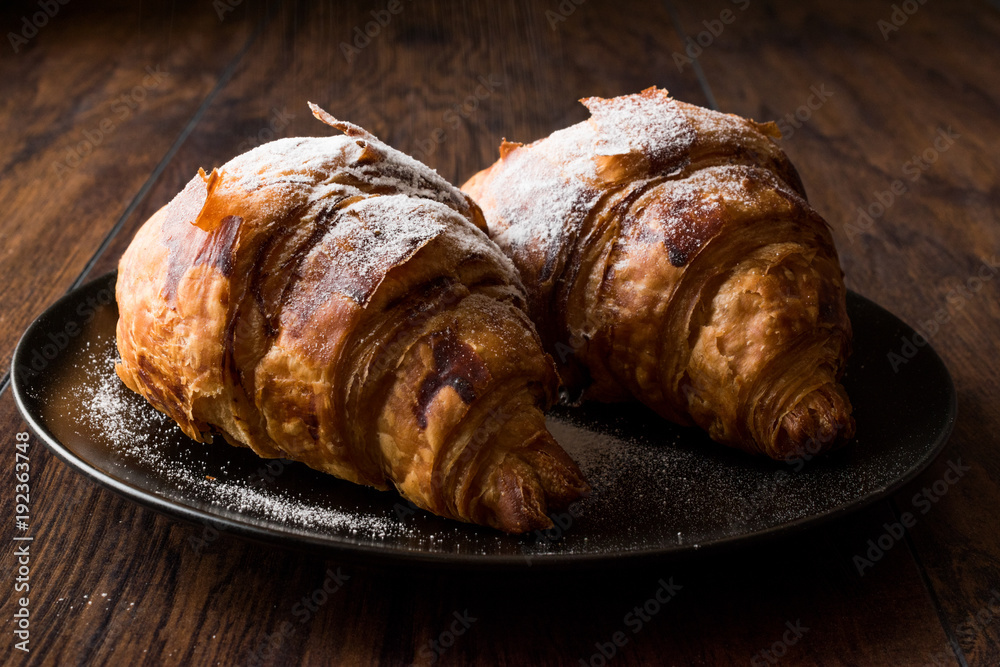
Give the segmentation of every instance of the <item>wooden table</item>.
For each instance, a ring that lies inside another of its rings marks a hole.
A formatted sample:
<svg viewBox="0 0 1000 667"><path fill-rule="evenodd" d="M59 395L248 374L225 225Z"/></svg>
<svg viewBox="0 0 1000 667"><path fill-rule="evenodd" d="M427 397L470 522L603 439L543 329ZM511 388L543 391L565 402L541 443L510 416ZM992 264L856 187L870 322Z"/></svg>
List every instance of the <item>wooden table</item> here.
<svg viewBox="0 0 1000 667"><path fill-rule="evenodd" d="M0 496L5 518L0 560L10 593L3 595L2 664L257 664L371 664L599 665L628 611L654 594L661 576L683 584L683 592L616 651L612 664L1000 664L1000 480L997 340L1000 336L1000 12L996 1L835 3L804 9L801 3L740 0L701 3L558 0L456 4L398 0L355 4L208 0L164 11L147 3L57 3L22 3L0 10L5 42L0 48L0 257L0 364L6 369L17 337L37 314L66 291L113 268L136 229L202 166L209 168L270 138L326 133L304 106L309 99L421 158L456 183L494 160L499 139L531 140L586 117L580 96L613 96L660 84L680 99L761 119L782 119L783 146L799 168L814 206L831 222L850 286L915 325L947 317L929 336L949 367L958 387L960 416L951 442L936 464L894 497L838 522L751 547L621 570L512 575L373 568L250 543L224 535L199 554L188 541L202 529L159 516L94 485L31 440L30 655L14 648L15 572L14 434L24 429L4 374L0 402L0 436L9 466ZM853 560L957 461L970 470L863 576ZM295 604L338 569L350 579L287 638L277 639Z"/></svg>

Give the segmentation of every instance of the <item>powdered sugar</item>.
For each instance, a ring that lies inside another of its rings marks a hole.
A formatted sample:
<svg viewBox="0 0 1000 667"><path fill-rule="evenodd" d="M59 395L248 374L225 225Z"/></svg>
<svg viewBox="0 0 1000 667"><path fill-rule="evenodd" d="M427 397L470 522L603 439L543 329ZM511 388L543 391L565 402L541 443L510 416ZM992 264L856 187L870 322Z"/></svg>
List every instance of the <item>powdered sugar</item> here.
<svg viewBox="0 0 1000 667"><path fill-rule="evenodd" d="M556 132L535 143L508 151L488 181L489 196L486 200L497 209L490 217L491 237L520 263L520 268L544 266L560 271L562 266L552 261L575 244L592 210L606 193L610 182L623 179L619 185L677 171L687 162L695 136L694 129L674 100L664 91L651 88L639 94L610 99L589 98L582 101L593 114L589 120Z"/></svg>
<svg viewBox="0 0 1000 667"><path fill-rule="evenodd" d="M733 114L724 113L684 103L677 103L679 108L683 111L693 126L699 143L716 146L752 148L756 152L762 155L772 154L777 155L781 153L780 149L769 137L778 135L777 127L772 124L759 124L749 119Z"/></svg>
<svg viewBox="0 0 1000 667"><path fill-rule="evenodd" d="M507 226L499 226L494 238L501 248L531 248L545 256L556 249L562 241L566 228L572 229L580 224L597 200L598 193L586 186L581 180L567 180L560 172L546 166L538 170L528 167L528 173L517 171L501 185L505 198L500 203L500 219L512 223Z"/></svg>
<svg viewBox="0 0 1000 667"><path fill-rule="evenodd" d="M513 267L471 222L471 205L464 195L431 169L355 127L343 124L352 135L320 138L288 138L267 143L233 159L212 173L207 202L202 178L195 178L172 206L186 212L181 225L195 220L197 207L212 212L212 216L239 214L241 222L241 247L255 247L259 242L254 236L280 233L279 225L316 225L315 245L307 251L306 269L320 275L309 282L308 297L318 306L337 291L365 306L389 270L404 262L432 238L447 233L466 254L490 254L515 276Z"/></svg>
<svg viewBox="0 0 1000 667"><path fill-rule="evenodd" d="M393 193L445 203L458 210L467 210L467 204L457 189L446 181L435 171L401 152L374 139L364 140L341 135L330 137L301 137L281 139L264 144L232 159L220 168L225 186L227 174L243 191L250 192L265 187L297 191L302 199L313 201L341 196Z"/></svg>
<svg viewBox="0 0 1000 667"><path fill-rule="evenodd" d="M594 145L597 155L623 155L634 153L644 155L653 165L675 164L685 158L695 137L694 130L677 104L666 91L650 88L638 94L607 99L589 98L582 101L592 113L589 123L595 128L596 138Z"/></svg>
<svg viewBox="0 0 1000 667"><path fill-rule="evenodd" d="M414 525L398 521L392 515L360 514L317 503L312 495L297 491L292 485L279 483L288 467L302 465L286 461L258 459L259 474L245 474L247 460L256 463L248 451L232 448L219 437L216 443L204 445L188 440L167 416L158 412L124 385L113 371L116 356L112 343L92 365L84 367L89 381L81 383L84 427L106 440L126 477L140 470L150 470L164 487L168 498L182 504L209 504L220 518L231 512L238 521L275 522L285 529L298 529L304 532L335 532L363 539L377 540L408 533ZM219 450L233 454L232 461L220 461ZM347 484L331 478L331 484ZM207 448L217 448L209 457Z"/></svg>
<svg viewBox="0 0 1000 667"><path fill-rule="evenodd" d="M298 282L294 298L300 311L309 312L322 306L334 292L347 295L362 305L366 304L389 270L405 262L429 241L451 225L463 226L462 220L453 210L435 202L398 194L366 198L336 211L326 233L307 254L301 270L311 280ZM316 303L305 304L301 299L310 299Z"/></svg>
<svg viewBox="0 0 1000 667"><path fill-rule="evenodd" d="M378 492L318 473L294 462L261 459L249 451L223 443L205 444L191 442L165 417L121 384L113 369L115 350L113 316L101 311L83 334L81 344L66 351L71 361L54 369L53 380L40 390L48 407L44 422L61 443L85 442L66 446L88 464L146 494L201 513L208 527L223 519L245 528L267 529L274 536L303 536L315 544L360 545L399 556L459 556L487 564L496 558L533 564L565 556L613 556L620 553L657 552L737 538L816 517L878 492L915 464L908 444L877 438L807 463L802 468L749 456L711 442L702 432L672 426L639 405L586 405L579 409L560 408L548 418L549 429L591 482L593 494L573 507L552 512L557 527L517 537L440 518L412 508L393 492Z"/></svg>

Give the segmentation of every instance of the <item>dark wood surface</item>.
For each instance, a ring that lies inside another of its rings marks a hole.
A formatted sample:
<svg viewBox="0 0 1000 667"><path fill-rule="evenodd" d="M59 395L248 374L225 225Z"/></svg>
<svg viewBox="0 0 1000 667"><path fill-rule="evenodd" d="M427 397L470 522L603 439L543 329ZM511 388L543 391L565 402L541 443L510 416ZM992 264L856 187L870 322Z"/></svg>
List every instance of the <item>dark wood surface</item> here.
<svg viewBox="0 0 1000 667"><path fill-rule="evenodd" d="M775 662L829 665L1000 664L1000 614L990 612L990 600L1000 589L1000 479L997 341L1000 337L1000 275L969 284L984 261L996 263L1000 252L1000 10L990 2L900 3L916 12L894 16L891 3L706 2L630 2L400 3L403 10L348 62L340 47L386 3L230 3L224 0L163 9L132 3L63 6L25 43L0 45L0 200L5 204L0 223L0 360L6 368L17 337L36 315L71 287L111 269L137 228L201 167L217 166L262 137L324 134L304 105L310 99L424 160L456 183L493 161L501 137L528 141L586 117L578 97L628 93L656 83L683 100L765 120L786 118L784 146L801 172L811 200L832 225L850 286L918 326L943 310L949 320L928 334L958 386L960 416L951 442L936 464L891 499L829 525L751 547L611 570L519 575L380 568L249 543L225 534L197 554L188 539L202 530L144 510L75 474L32 439L31 653L15 650L14 434L24 429L5 378L0 395L0 434L10 467L0 495L5 521L0 557L11 592L3 597L2 664L250 664L254 651L290 621L297 631L269 653L266 664L431 664L430 643L450 627L456 612L477 619L434 664L578 665L623 628L623 615L655 593L661 576L684 586L677 598L618 650L612 664L770 664L764 654L796 623L808 629ZM971 468L899 543L861 577L853 560L956 461ZM290 610L338 568L351 578L304 624ZM870 224L859 228L857 208L867 208L898 179L907 189ZM40 7L23 2L0 10L0 28L18 34ZM465 101L485 79L489 93L455 126L445 114ZM949 129L957 138L914 173L912 160ZM674 58L699 39L706 44L691 63Z"/></svg>

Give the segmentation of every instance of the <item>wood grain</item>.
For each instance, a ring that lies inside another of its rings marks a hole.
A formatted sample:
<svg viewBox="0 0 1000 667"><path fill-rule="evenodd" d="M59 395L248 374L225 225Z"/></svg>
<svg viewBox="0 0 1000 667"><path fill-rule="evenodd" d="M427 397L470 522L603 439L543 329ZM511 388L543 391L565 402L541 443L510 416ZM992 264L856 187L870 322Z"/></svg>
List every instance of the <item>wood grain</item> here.
<svg viewBox="0 0 1000 667"><path fill-rule="evenodd" d="M163 518L95 486L45 455L37 443L33 452L36 502L33 607L36 632L31 664L99 664L126 659L152 664L249 664L255 651L267 658L263 664L429 664L430 647L451 625L456 612L476 619L436 664L560 665L588 659L621 630L630 638L620 653L621 664L744 664L782 638L788 621L809 629L788 651L789 660L830 664L904 664L915 655L927 655L945 641L920 587L914 585L915 568L904 549L893 551L862 579L847 563L858 533L871 534L892 518L883 505L819 530L734 552L708 553L699 558L607 570L549 575L482 575L432 570L372 569L240 540L224 534L198 552L191 544L205 529ZM623 616L655 595L661 578L682 586L675 599L634 633ZM351 577L313 614L296 613L296 604L322 586L329 570ZM20 427L7 396L0 400L0 425L6 432ZM273 649L258 652L287 622L295 632ZM0 557L11 558L6 540Z"/></svg>
<svg viewBox="0 0 1000 667"><path fill-rule="evenodd" d="M104 253L94 272L111 270L139 225L183 187L200 167L218 166L249 147L278 117L287 121L273 136L321 136L333 132L310 115L305 101L315 101L336 116L361 125L391 145L420 158L457 184L495 160L502 137L532 140L585 117L585 108L575 100L591 94L612 95L658 83L699 102L705 101L693 76L664 69L674 36L666 14L636 1L624 13L583 5L552 30L543 7L522 1L513 5L485 4L457 12L444 3L409 4L348 62L340 44L353 45L354 28L372 21L367 5L288 4L242 62L141 206L137 208L108 252ZM625 45L600 32L603 25L613 25L621 35L638 26L644 29ZM584 39L590 44L586 61L571 66L572 46ZM662 43L648 70L633 67L657 41ZM554 67L538 68L535 62L556 63Z"/></svg>
<svg viewBox="0 0 1000 667"><path fill-rule="evenodd" d="M995 460L988 456L996 426L996 283L985 286L932 338L959 382L962 417L945 460L959 455L974 468L919 524L910 537L860 577L852 559L913 503L911 495L944 474L942 462L895 499L824 527L751 547L614 570L506 575L370 567L254 544L223 534L199 551L191 543L207 529L163 518L95 486L55 460L36 440L31 451L33 496L32 648L29 659L0 644L3 664L257 664L407 664L555 665L587 662L621 630L628 640L612 661L619 664L758 664L792 624L808 628L779 660L799 664L962 664L943 650L955 639L969 665L997 662L999 622L970 633L960 625L986 603L1000 550L995 531L983 531L997 505ZM0 188L18 217L0 221L5 253L0 277L11 280L0 321L0 348L5 355L28 319L65 290L83 269L91 277L113 268L138 226L202 167L216 166L257 142L283 136L326 134L304 109L309 99L425 160L456 183L494 160L500 137L527 141L584 118L579 96L620 94L658 83L688 102L708 103L693 66L678 68L672 55L732 3L699 4L697 8L647 3L528 3L409 3L348 59L341 49L383 4L286 2L276 10L246 2L219 22L210 2L132 23L81 10L39 33L31 63L0 62L0 77L25 79L24 90L68 89L64 100L49 92L30 126L11 106L0 106L0 138L14 149L0 157ZM753 1L697 60L720 108L764 119L795 112L823 82L835 92L785 142L817 207L832 223L851 286L916 323L947 303L948 290L974 270L976 258L997 248L996 140L997 72L978 52L996 53L997 17L977 17L970 2L951 13L926 5L885 43L875 24L886 8L855 3L814 11ZM129 81L122 53L169 58L177 89L157 91L67 178L71 185L42 200L29 186L110 109L109 96ZM903 164L950 121L963 135L865 235L847 238L848 212L902 176ZM636 634L623 618L669 578L684 588ZM298 604L338 571L349 579L306 619ZM24 429L8 390L0 396L0 433ZM433 650L457 617L476 618L440 655ZM12 530L5 530L0 559L13 563ZM5 596L0 612L9 619L14 602ZM100 244L119 218L122 223L103 249ZM0 505L13 509L13 493L3 493ZM115 39L96 39L98 25ZM944 48L956 39L970 50Z"/></svg>
<svg viewBox="0 0 1000 667"><path fill-rule="evenodd" d="M39 28L36 35L14 53L9 37L4 40L0 71L5 93L0 98L0 198L4 203L4 214L0 219L0 284L5 285L0 301L0 366L7 369L16 339L31 320L73 284L186 127L196 117L199 106L249 39L254 22L245 20L220 21L208 3L201 10L177 14L150 6L140 9L132 3L110 3L96 7L57 4L59 11ZM21 21L41 11L36 4L6 5L0 25L28 34Z"/></svg>

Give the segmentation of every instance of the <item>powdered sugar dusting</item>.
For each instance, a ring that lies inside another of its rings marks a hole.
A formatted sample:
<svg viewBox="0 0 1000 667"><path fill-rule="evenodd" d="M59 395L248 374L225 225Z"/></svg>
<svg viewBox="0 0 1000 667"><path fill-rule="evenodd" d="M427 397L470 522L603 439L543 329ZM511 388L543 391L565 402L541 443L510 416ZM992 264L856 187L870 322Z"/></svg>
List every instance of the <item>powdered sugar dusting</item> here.
<svg viewBox="0 0 1000 667"><path fill-rule="evenodd" d="M189 448L177 447L177 441L186 439L169 417L156 411L124 385L112 370L115 362L114 346L97 363L84 368L89 380L82 384L85 427L108 440L123 469L153 469L161 480L168 482L173 489L170 495L176 500L183 502L196 498L210 503L217 508L247 517L277 522L286 527L308 531L337 532L375 540L407 534L415 525L401 522L390 515L362 514L321 505L279 484L268 483L269 475L229 475L228 465L213 465L197 454L202 447L231 447L223 441L205 445L192 442ZM274 477L279 477L292 462L260 460L261 470L269 470Z"/></svg>
<svg viewBox="0 0 1000 667"><path fill-rule="evenodd" d="M429 241L444 231L450 224L463 227L463 221L454 211L436 202L399 195L367 197L337 211L325 235L309 252L301 270L315 279L298 283L294 297L300 311L309 312L322 306L333 293L346 294L361 304L366 304L390 269L404 263ZM303 298L316 302L307 305Z"/></svg>
<svg viewBox="0 0 1000 667"><path fill-rule="evenodd" d="M609 99L588 98L583 101L592 115L590 122L596 131L595 150L598 155L624 155L632 153L642 154L654 165L676 164L686 157L695 138L694 129L674 100L670 98L666 91L650 88L639 94L629 95Z"/></svg>
<svg viewBox="0 0 1000 667"><path fill-rule="evenodd" d="M549 429L591 482L593 494L571 507L552 512L555 528L517 537L432 516L413 508L394 493L372 491L286 461L263 459L222 442L206 445L189 441L171 421L121 384L115 373L114 305L102 307L56 363L25 390L30 410L71 454L91 466L144 492L205 513L207 526L224 517L237 525L270 529L272 535L303 536L318 544L363 545L389 554L458 557L489 564L495 558L532 565L569 556L608 556L639 552L660 553L744 537L837 511L881 492L918 463L926 451L893 436L899 419L916 419L906 398L889 393L886 406L865 400L866 412L859 414L859 437L847 448L812 460L782 463L751 456L713 443L701 431L673 426L639 405L586 405L578 409L559 407L548 419ZM870 342L847 374L850 392L865 387L885 348ZM80 302L108 286L107 279L85 287ZM880 410L895 417L889 420L872 414ZM45 330L33 342L48 341Z"/></svg>
<svg viewBox="0 0 1000 667"><path fill-rule="evenodd" d="M563 258L575 244L580 234L585 234L588 217L609 189L610 181L620 181L616 187L624 186L634 179L647 179L661 173L677 173L688 160L695 133L685 114L665 91L652 88L639 94L610 99L589 98L582 101L593 114L589 120L553 133L539 141L509 150L490 174L486 204L495 208L489 215L491 237L512 257L523 272L530 273L544 267L535 278L544 281L561 274ZM544 294L537 301L548 302Z"/></svg>
<svg viewBox="0 0 1000 667"><path fill-rule="evenodd" d="M769 137L778 134L777 127L770 124L759 124L749 119L733 114L724 113L684 103L674 102L685 115L693 126L699 143L714 145L754 147L758 152L780 154L780 149Z"/></svg>
<svg viewBox="0 0 1000 667"><path fill-rule="evenodd" d="M757 220L766 220L782 214L789 206L789 200L796 196L768 171L759 168L740 165L724 165L700 169L684 177L666 180L654 186L638 200L628 220L630 226L638 224L632 231L642 243L634 249L640 253L640 264L645 263L646 243L663 243L668 252L669 261L675 266L683 266L702 249L709 240L716 237L727 221L738 221L740 225L748 225ZM775 196L775 191L781 191L786 197ZM633 249L626 245L625 256Z"/></svg>
<svg viewBox="0 0 1000 667"><path fill-rule="evenodd" d="M341 135L329 137L298 137L281 139L266 143L234 158L221 167L221 172L235 178L240 188L248 192L264 187L307 189L308 200L317 200L330 197L336 193L345 196L389 192L438 201L463 212L469 208L458 190L439 175L436 171L405 154L373 138L366 140Z"/></svg>
<svg viewBox="0 0 1000 667"><path fill-rule="evenodd" d="M503 248L531 248L545 256L558 250L558 246L564 242L563 236L566 229L573 229L580 224L597 200L598 194L595 190L588 188L582 180L568 180L566 176L546 162L526 161L522 169L507 170L512 175L498 184L504 194L500 203L500 220L512 223L505 227L502 222L493 238Z"/></svg>

